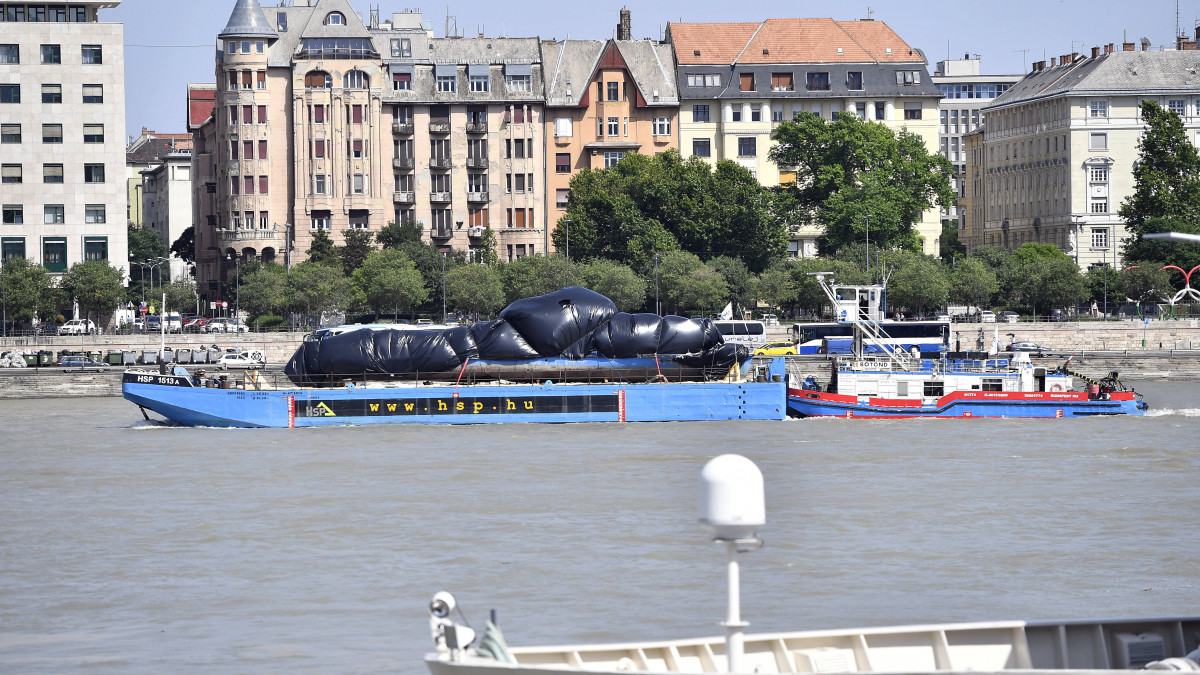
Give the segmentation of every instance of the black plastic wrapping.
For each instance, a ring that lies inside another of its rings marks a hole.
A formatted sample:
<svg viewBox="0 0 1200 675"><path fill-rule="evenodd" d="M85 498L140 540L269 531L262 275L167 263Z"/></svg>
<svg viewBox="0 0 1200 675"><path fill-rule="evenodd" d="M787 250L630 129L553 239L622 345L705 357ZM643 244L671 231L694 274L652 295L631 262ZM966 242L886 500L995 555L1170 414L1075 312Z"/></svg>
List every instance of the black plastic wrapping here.
<svg viewBox="0 0 1200 675"><path fill-rule="evenodd" d="M581 359L595 353L614 360L662 355L685 367L702 370L709 379L723 377L730 368L750 357L752 351L741 345L726 344L711 320L649 314L619 313L610 299L582 287L569 287L547 295L515 301L501 312L500 319L447 329L359 329L302 344L284 369L287 376L299 386L320 386L341 378L363 375L391 375L454 372L470 360L497 362L520 362L543 358Z"/></svg>

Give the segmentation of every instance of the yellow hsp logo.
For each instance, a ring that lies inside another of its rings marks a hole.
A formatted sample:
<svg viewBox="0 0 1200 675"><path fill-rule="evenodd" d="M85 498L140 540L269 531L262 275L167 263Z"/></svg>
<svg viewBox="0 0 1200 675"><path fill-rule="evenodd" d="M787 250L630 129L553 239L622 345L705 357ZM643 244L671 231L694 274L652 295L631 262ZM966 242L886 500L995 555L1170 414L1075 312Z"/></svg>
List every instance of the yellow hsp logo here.
<svg viewBox="0 0 1200 675"><path fill-rule="evenodd" d="M324 402L323 402L314 407L314 411L321 411L318 416L337 416L328 405Z"/></svg>

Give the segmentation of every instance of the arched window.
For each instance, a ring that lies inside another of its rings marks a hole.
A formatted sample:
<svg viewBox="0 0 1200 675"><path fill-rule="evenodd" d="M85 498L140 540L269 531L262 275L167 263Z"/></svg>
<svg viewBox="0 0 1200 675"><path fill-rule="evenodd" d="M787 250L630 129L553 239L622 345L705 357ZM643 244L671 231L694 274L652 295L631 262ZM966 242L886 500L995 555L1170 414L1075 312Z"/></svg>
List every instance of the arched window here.
<svg viewBox="0 0 1200 675"><path fill-rule="evenodd" d="M363 72L359 70L352 70L346 73L344 80L344 87L348 89L365 89L369 88L369 77Z"/></svg>
<svg viewBox="0 0 1200 675"><path fill-rule="evenodd" d="M305 77L305 88L311 89L318 88L325 88L327 89L332 87L332 79L330 75L323 71L314 70L307 73Z"/></svg>
<svg viewBox="0 0 1200 675"><path fill-rule="evenodd" d="M343 14L339 12L331 12L325 17L324 24L327 25L345 25L345 18Z"/></svg>

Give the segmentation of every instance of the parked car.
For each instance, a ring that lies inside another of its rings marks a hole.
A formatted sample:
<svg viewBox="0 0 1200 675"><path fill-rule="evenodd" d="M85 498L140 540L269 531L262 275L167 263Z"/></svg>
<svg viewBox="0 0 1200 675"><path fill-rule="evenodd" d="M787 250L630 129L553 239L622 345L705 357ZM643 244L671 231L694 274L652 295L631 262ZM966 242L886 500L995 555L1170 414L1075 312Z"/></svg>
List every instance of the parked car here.
<svg viewBox="0 0 1200 675"><path fill-rule="evenodd" d="M948 312L937 312L934 316L934 321L941 321L950 322L951 318Z"/></svg>
<svg viewBox="0 0 1200 675"><path fill-rule="evenodd" d="M59 335L59 326L52 322L42 322L37 329L37 334L41 336L55 336Z"/></svg>
<svg viewBox="0 0 1200 675"><path fill-rule="evenodd" d="M797 354L796 345L789 341L778 341L776 342L771 342L761 345L754 350L754 356L768 356L791 355Z"/></svg>
<svg viewBox="0 0 1200 675"><path fill-rule="evenodd" d="M1019 320L1019 315L1017 312L1009 311L1004 311L1000 316L1000 321L1006 323L1017 323Z"/></svg>
<svg viewBox="0 0 1200 675"><path fill-rule="evenodd" d="M92 320L82 319L72 319L63 324L58 331L58 335L81 335L85 333L92 335L98 334L100 330Z"/></svg>
<svg viewBox="0 0 1200 675"><path fill-rule="evenodd" d="M996 315L991 310L985 310L980 313L980 321L983 323L996 323Z"/></svg>
<svg viewBox="0 0 1200 675"><path fill-rule="evenodd" d="M161 330L161 318L157 315L147 315L145 323L145 330L148 332L156 332Z"/></svg>
<svg viewBox="0 0 1200 675"><path fill-rule="evenodd" d="M209 332L207 320L201 317L197 317L186 320L183 324L182 331L185 333L205 333Z"/></svg>
<svg viewBox="0 0 1200 675"><path fill-rule="evenodd" d="M773 314L763 314L760 320L767 326L779 326L779 321L777 315Z"/></svg>
<svg viewBox="0 0 1200 675"><path fill-rule="evenodd" d="M223 318L210 319L207 325L209 333L246 332L250 331L248 326L239 319Z"/></svg>
<svg viewBox="0 0 1200 675"><path fill-rule="evenodd" d="M1045 348L1035 343L1026 341L1012 342L1008 347L1008 351L1019 352L1035 352L1040 353L1046 351Z"/></svg>
<svg viewBox="0 0 1200 675"><path fill-rule="evenodd" d="M1052 309L1049 317L1049 321L1054 322L1065 322L1069 320L1067 313L1064 309Z"/></svg>
<svg viewBox="0 0 1200 675"><path fill-rule="evenodd" d="M249 355L244 353L228 353L221 356L217 362L217 366L224 370L231 368L246 369L251 369L260 368L265 366L264 362L253 358Z"/></svg>
<svg viewBox="0 0 1200 675"><path fill-rule="evenodd" d="M166 314L163 319L165 323L165 330L169 333L178 333L182 332L183 321L179 313L172 312Z"/></svg>
<svg viewBox="0 0 1200 675"><path fill-rule="evenodd" d="M104 368L111 367L107 363L94 361L85 356L78 355L61 356L56 365L63 367L66 373L71 369Z"/></svg>

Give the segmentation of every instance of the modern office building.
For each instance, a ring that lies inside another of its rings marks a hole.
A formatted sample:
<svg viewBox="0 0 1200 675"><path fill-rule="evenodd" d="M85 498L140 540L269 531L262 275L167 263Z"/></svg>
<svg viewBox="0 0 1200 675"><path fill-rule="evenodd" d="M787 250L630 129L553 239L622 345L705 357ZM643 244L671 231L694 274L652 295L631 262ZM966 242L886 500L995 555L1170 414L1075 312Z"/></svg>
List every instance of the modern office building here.
<svg viewBox="0 0 1200 675"><path fill-rule="evenodd" d="M954 189L960 198L966 195L968 181L964 178L968 159L965 146L964 135L977 128L982 122L982 109L1024 76L1019 74L997 75L981 74L979 55L964 54L963 59L949 59L937 62L932 80L943 96L939 104L939 150L955 167ZM947 205L941 212L941 219L957 221L960 241L965 237L965 222L955 205Z"/></svg>
<svg viewBox="0 0 1200 675"><path fill-rule="evenodd" d="M542 44L546 102L545 129L547 165L546 189L549 230L553 230L564 215L568 203L570 179L584 168L598 169L614 166L627 153L653 154L677 147L678 91L674 71L674 56L671 45L651 40L632 40L631 15L628 9L622 9L615 39L547 41Z"/></svg>
<svg viewBox="0 0 1200 675"><path fill-rule="evenodd" d="M1084 269L1103 263L1120 267L1120 250L1128 235L1118 215L1120 205L1134 190L1132 167L1138 156L1137 145L1145 127L1139 111L1139 102L1150 99L1179 114L1190 138L1200 143L1200 82L1193 74L1200 65L1200 52L1190 49L1150 51L1146 42L1139 51L1134 43L1092 48L1090 56L1069 54L1033 64L1032 72L983 109L987 117L983 144L985 171L983 175L986 204L982 234L973 239L972 245L989 244L1015 249L1028 241L1057 245Z"/></svg>
<svg viewBox="0 0 1200 675"><path fill-rule="evenodd" d="M128 273L126 213L124 51L123 24L100 22L101 11L117 7L121 0L78 0L68 4L0 3L0 165L0 200L4 214L0 226L0 253L3 259L23 257L45 266L53 275L65 272L71 265L86 260L105 260Z"/></svg>
<svg viewBox="0 0 1200 675"><path fill-rule="evenodd" d="M930 78L924 54L897 35L886 23L872 20L840 21L824 18L778 19L747 23L669 23L667 39L675 48L681 104L679 142L682 155L736 161L769 187L797 180L794 172L782 171L768 158L774 127L804 110L830 120L835 112L849 112L895 129L904 128L922 138L931 153L938 148L938 92ZM817 256L817 241L824 229L820 223L809 223L790 233L789 255L807 257ZM937 209L931 209L915 225L927 253L937 253L941 228Z"/></svg>

